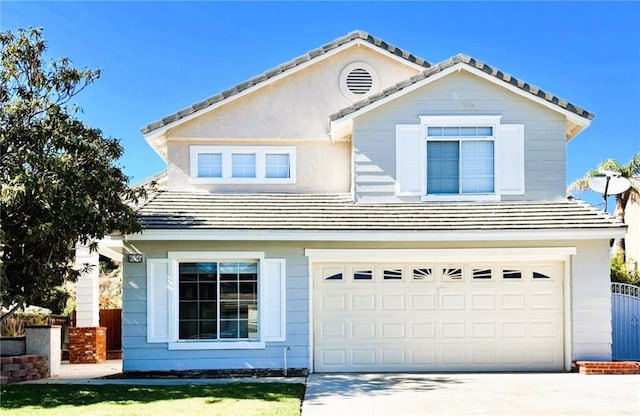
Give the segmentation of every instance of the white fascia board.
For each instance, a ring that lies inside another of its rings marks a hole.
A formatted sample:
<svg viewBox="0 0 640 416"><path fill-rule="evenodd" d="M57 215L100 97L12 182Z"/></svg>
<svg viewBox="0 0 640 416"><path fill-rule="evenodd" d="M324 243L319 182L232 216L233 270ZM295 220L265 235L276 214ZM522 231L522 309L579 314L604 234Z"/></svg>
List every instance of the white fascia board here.
<svg viewBox="0 0 640 416"><path fill-rule="evenodd" d="M170 129L216 109L274 83L284 78L294 74L310 66L320 62L337 54L348 48L355 46L364 46L415 69L419 72L425 69L425 68L393 54L383 49L361 39L356 39L340 46L332 50L296 66L231 96L227 98L212 104L195 112L154 130L144 135L148 143L166 160L166 155L164 156L161 150L155 148L154 140L163 135ZM271 71L267 70L265 73Z"/></svg>
<svg viewBox="0 0 640 416"><path fill-rule="evenodd" d="M532 94L469 65L464 63L457 63L451 67L428 77L395 93L368 105L340 119L331 122L330 134L333 138L334 131L341 131L345 129L341 125L390 102L422 87L447 76L455 72L465 71L475 75L525 98L529 99L552 110L561 114L574 124L581 127L571 137L575 136L581 131L590 125L591 121Z"/></svg>
<svg viewBox="0 0 640 416"><path fill-rule="evenodd" d="M589 229L510 230L460 231L331 231L305 230L300 231L292 230L213 230L201 229L187 230L179 229L171 230L149 229L137 234L132 234L125 237L126 241L348 241L371 242L431 242L474 241L573 240L586 240L620 238L625 236L625 228L593 228Z"/></svg>
<svg viewBox="0 0 640 416"><path fill-rule="evenodd" d="M355 262L362 261L367 262L371 261L384 262L420 262L427 258L435 258L442 262L457 261L542 261L565 260L570 256L576 254L576 247L570 246L566 247L537 247L515 248L467 248L445 249L305 249L305 256L309 257L311 262Z"/></svg>

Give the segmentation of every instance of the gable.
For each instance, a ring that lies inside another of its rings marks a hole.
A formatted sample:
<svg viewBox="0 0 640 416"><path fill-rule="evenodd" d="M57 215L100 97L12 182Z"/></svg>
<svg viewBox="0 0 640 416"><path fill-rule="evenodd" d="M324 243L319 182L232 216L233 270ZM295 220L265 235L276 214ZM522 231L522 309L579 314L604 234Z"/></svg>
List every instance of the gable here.
<svg viewBox="0 0 640 416"><path fill-rule="evenodd" d="M430 66L425 60L361 31L355 31L311 51L304 55L294 59L229 89L152 123L142 128L142 132L148 142L160 156L166 159L166 150L167 136L170 130L178 127L207 113L215 111L232 103L248 97L255 97L257 91L268 93L267 87L280 82L300 72L305 72L310 67L315 67L320 62L349 50L350 52L366 50L385 58L390 67L400 71L391 80L387 80L387 72L383 73L375 90L381 90L393 84ZM323 117L340 107L328 108ZM351 101L344 104L349 105L353 103L355 97L349 97ZM289 105L285 105L279 110L286 110ZM274 105L265 107L274 111ZM350 63L357 62L354 55ZM379 70L374 68L376 75L380 75ZM253 133L251 137L259 137ZM319 103L316 98L314 104Z"/></svg>
<svg viewBox="0 0 640 416"><path fill-rule="evenodd" d="M379 90L417 73L416 69L381 54L369 48L354 45L334 55L281 79L176 126L166 133L167 137L196 139L201 138L219 138L234 139L241 138L310 139L327 138L328 121L327 115L341 107L351 105L355 100L343 93L340 87L340 77L343 69L354 63L362 62L367 64L375 73Z"/></svg>
<svg viewBox="0 0 640 416"><path fill-rule="evenodd" d="M453 74L460 72L468 73L490 82L495 85L558 113L566 119L566 139L569 140L587 127L595 115L565 100L538 88L501 71L465 55L457 55L403 81L379 93L373 94L361 100L330 115L332 121L331 134L334 139L349 134L352 126L352 120L374 109L384 105L418 89L444 78L449 78Z"/></svg>

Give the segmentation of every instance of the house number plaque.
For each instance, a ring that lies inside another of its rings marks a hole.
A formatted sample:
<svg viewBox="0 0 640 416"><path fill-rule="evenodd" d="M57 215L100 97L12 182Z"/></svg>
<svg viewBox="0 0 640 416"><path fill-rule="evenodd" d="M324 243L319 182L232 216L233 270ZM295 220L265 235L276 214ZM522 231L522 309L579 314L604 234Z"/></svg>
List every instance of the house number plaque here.
<svg viewBox="0 0 640 416"><path fill-rule="evenodd" d="M142 263L143 259L143 255L141 254L133 253L135 254L128 254L128 262L131 263Z"/></svg>

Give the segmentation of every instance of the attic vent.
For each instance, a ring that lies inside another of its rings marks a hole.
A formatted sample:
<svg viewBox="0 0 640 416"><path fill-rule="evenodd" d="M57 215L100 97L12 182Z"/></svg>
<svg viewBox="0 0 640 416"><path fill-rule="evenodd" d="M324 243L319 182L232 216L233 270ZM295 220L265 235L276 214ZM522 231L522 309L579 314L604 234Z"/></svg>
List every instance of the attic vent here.
<svg viewBox="0 0 640 416"><path fill-rule="evenodd" d="M356 68L350 72L347 76L346 81L346 85L349 91L353 94L359 94L357 95L365 94L371 90L373 83L373 78L371 74L366 70L362 68Z"/></svg>
<svg viewBox="0 0 640 416"><path fill-rule="evenodd" d="M342 69L339 81L339 85L342 92L345 96L351 100L360 100L365 95L376 91L379 87L377 74L372 66L364 62L352 62Z"/></svg>

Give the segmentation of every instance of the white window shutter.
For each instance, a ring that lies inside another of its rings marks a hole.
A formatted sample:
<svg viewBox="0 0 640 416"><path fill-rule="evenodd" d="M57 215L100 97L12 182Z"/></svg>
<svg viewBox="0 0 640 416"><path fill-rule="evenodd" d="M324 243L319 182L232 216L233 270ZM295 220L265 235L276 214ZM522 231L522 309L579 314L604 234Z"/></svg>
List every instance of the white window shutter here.
<svg viewBox="0 0 640 416"><path fill-rule="evenodd" d="M168 259L147 259L147 343L153 343L168 342L169 336L169 288L170 284L169 279L169 263Z"/></svg>
<svg viewBox="0 0 640 416"><path fill-rule="evenodd" d="M265 259L263 262L263 274L260 288L262 292L261 298L263 311L262 317L263 321L262 326L263 335L262 337L264 341L286 341L286 266L285 259Z"/></svg>
<svg viewBox="0 0 640 416"><path fill-rule="evenodd" d="M426 155L425 145L425 139L422 135L423 128L419 123L414 125L396 125L396 171L397 193L400 195L418 195L422 194L423 183L426 173L424 168Z"/></svg>
<svg viewBox="0 0 640 416"><path fill-rule="evenodd" d="M520 195L525 193L525 165L524 142L524 125L520 124L503 124L498 127L497 148L497 160L498 164L497 169L499 173L497 192L501 194Z"/></svg>

